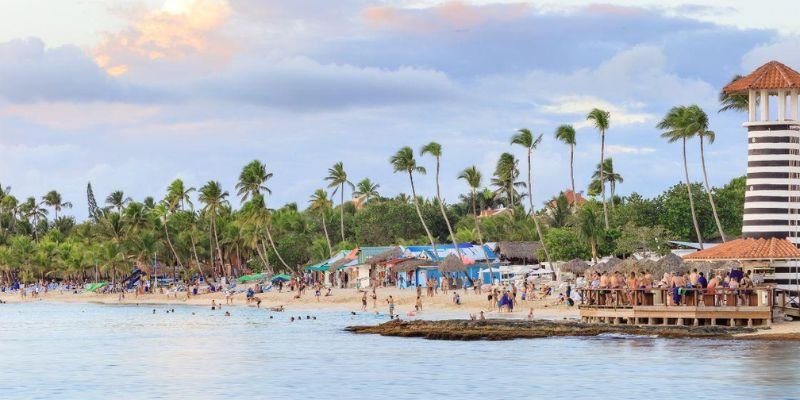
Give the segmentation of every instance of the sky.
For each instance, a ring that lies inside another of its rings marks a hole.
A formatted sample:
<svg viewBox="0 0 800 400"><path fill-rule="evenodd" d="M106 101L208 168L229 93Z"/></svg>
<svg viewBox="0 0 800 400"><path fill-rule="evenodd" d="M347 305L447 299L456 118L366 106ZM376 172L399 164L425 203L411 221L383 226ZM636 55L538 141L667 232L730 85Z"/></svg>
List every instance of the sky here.
<svg viewBox="0 0 800 400"><path fill-rule="evenodd" d="M243 164L259 158L275 176L270 181L272 208L292 201L305 208L312 191L324 186L328 167L341 160L353 183L367 177L380 184L381 195L411 192L406 176L393 173L388 158L403 145L418 149L431 140L443 144L442 195L451 203L469 188L456 174L473 163L483 172L486 185L500 153L511 151L522 159L524 149L509 146L510 135L523 126L545 136L534 156L535 203L540 204L569 186L569 151L552 136L557 125L568 123L577 127L576 184L584 189L599 158L599 135L585 120L586 113L596 106L612 112L605 148L624 180L617 192L655 195L682 179L680 146L663 142L655 125L672 106L698 104L709 113L717 141L706 149L711 185L720 186L746 171L745 115L718 112L717 94L735 73L747 73L771 59L800 69L800 29L789 9L800 9L794 1L741 1L609 0L597 3L572 0L553 1L255 0L4 0L0 5L0 183L21 199L56 189L76 206L67 212L82 220L87 214L85 190L90 181L100 202L112 190L121 190L138 201L149 195L161 199L169 182L179 177L196 188L216 179L235 197L234 184ZM691 180L702 180L697 141L689 146ZM435 190L431 174L418 179L418 193L431 197ZM422 157L417 161L433 172L433 159Z"/></svg>

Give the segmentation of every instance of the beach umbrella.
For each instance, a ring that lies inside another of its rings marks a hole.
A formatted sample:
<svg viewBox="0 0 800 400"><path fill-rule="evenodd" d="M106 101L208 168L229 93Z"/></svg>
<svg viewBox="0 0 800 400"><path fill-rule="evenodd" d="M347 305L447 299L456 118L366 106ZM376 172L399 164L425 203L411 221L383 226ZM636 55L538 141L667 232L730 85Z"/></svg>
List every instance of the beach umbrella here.
<svg viewBox="0 0 800 400"><path fill-rule="evenodd" d="M285 282L291 280L291 278L289 275L283 274L280 274L273 276L271 280L273 283L276 282Z"/></svg>
<svg viewBox="0 0 800 400"><path fill-rule="evenodd" d="M683 259L679 256L673 253L671 253L660 259L656 264L658 270L657 272L661 274L671 272L676 272L685 269Z"/></svg>

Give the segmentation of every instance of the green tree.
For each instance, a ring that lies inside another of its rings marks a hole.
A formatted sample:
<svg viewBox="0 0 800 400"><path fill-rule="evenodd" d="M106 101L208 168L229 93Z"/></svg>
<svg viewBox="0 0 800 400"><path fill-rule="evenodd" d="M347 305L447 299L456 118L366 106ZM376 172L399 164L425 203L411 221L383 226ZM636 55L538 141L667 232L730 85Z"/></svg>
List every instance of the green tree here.
<svg viewBox="0 0 800 400"><path fill-rule="evenodd" d="M129 197L125 196L123 191L118 191L113 192L107 196L106 200L106 204L117 209L117 213L121 215L123 207L128 203L133 200Z"/></svg>
<svg viewBox="0 0 800 400"><path fill-rule="evenodd" d="M544 240L552 251L551 255L555 260L566 261L576 259L585 259L591 256L591 250L581 239L576 230L572 228L565 227L563 228L551 228L545 233Z"/></svg>
<svg viewBox="0 0 800 400"><path fill-rule="evenodd" d="M204 204L202 211L205 216L209 219L220 265L221 269L225 264L220 246L217 229L217 219L225 210L229 203L227 199L229 195L228 191L223 190L221 184L217 181L208 181L201 189L200 187L198 200Z"/></svg>
<svg viewBox="0 0 800 400"><path fill-rule="evenodd" d="M746 112L749 108L749 95L746 93L725 93L723 89L719 95L719 100L721 107L718 112L730 111L729 110L741 112ZM729 83L730 84L744 77L741 75L735 75Z"/></svg>
<svg viewBox="0 0 800 400"><path fill-rule="evenodd" d="M363 197L363 202L365 203L374 198L379 198L380 194L378 191L380 185L371 181L369 178L365 178L357 183L354 191L352 195L359 197Z"/></svg>
<svg viewBox="0 0 800 400"><path fill-rule="evenodd" d="M333 255L333 251L330 238L328 233L325 214L332 207L332 203L328 198L328 193L322 188L316 190L312 196L311 195L309 210L320 214L325 237L327 243L328 253L329 257Z"/></svg>
<svg viewBox="0 0 800 400"><path fill-rule="evenodd" d="M588 202L577 210L575 223L579 237L590 247L593 261L597 263L598 257L598 245L605 239L605 231L603 228L603 223L594 203Z"/></svg>

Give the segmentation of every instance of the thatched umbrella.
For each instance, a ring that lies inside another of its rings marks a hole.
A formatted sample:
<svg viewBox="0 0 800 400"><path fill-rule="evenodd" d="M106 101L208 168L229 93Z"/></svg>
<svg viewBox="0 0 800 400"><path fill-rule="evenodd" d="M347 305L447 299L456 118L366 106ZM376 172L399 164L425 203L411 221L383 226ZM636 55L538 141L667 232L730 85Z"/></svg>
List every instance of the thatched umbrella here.
<svg viewBox="0 0 800 400"><path fill-rule="evenodd" d="M457 255L450 253L439 265L439 271L443 273L460 272L466 271L466 268L463 263L461 259Z"/></svg>
<svg viewBox="0 0 800 400"><path fill-rule="evenodd" d="M671 272L676 272L685 269L683 259L679 256L673 253L671 253L666 256L662 258L656 263L658 272L660 274Z"/></svg>
<svg viewBox="0 0 800 400"><path fill-rule="evenodd" d="M616 265L623 261L618 258L613 256L606 261L593 265L592 269L601 273L604 272L611 272Z"/></svg>
<svg viewBox="0 0 800 400"><path fill-rule="evenodd" d="M584 273L590 266L588 263L583 260L579 259L573 259L559 266L559 270L563 273L572 273L576 275L580 275Z"/></svg>
<svg viewBox="0 0 800 400"><path fill-rule="evenodd" d="M638 266L638 262L634 257L630 257L616 264L610 270L614 272L619 272L627 276L630 272L638 272L639 268Z"/></svg>

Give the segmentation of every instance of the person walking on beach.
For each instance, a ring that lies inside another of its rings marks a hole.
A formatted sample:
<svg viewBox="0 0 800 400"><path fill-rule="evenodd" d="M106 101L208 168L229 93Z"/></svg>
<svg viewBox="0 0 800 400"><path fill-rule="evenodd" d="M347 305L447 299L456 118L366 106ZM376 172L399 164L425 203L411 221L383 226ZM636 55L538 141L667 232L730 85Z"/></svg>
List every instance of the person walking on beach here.
<svg viewBox="0 0 800 400"><path fill-rule="evenodd" d="M389 318L392 319L394 318L394 313L395 305L393 297L390 295L387 301L389 308Z"/></svg>
<svg viewBox="0 0 800 400"><path fill-rule="evenodd" d="M374 286L372 289L371 296L373 303L373 309L376 309L377 307L377 300L376 289Z"/></svg>
<svg viewBox="0 0 800 400"><path fill-rule="evenodd" d="M367 307L367 293L365 292L363 292L362 299L362 305L361 309L362 311L366 311Z"/></svg>
<svg viewBox="0 0 800 400"><path fill-rule="evenodd" d="M415 309L417 312L422 311L422 302L421 297L419 294L416 298Z"/></svg>

